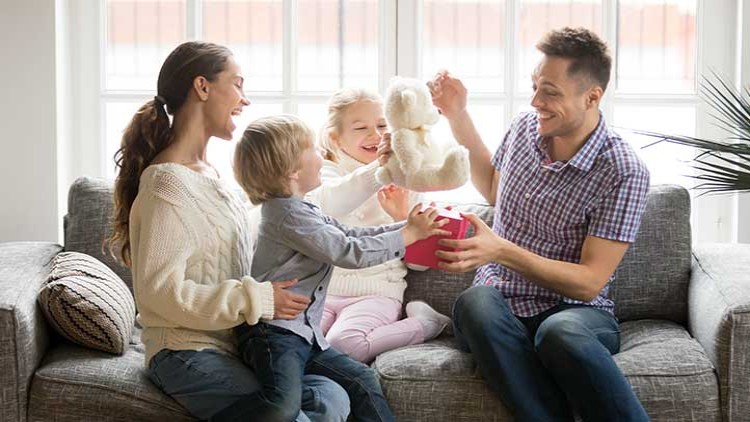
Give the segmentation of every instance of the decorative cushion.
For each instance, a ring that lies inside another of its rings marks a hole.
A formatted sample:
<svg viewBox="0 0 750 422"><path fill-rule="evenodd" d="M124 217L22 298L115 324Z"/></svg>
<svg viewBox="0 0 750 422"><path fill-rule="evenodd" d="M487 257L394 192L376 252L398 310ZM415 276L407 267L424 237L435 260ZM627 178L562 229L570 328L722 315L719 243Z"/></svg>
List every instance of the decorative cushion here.
<svg viewBox="0 0 750 422"><path fill-rule="evenodd" d="M38 302L49 323L60 335L73 342L84 346L119 355L126 351L130 342L135 318L135 306L133 296L125 283L107 266L91 256L76 252L64 252L57 255L53 262L52 268L47 280L39 292Z"/></svg>

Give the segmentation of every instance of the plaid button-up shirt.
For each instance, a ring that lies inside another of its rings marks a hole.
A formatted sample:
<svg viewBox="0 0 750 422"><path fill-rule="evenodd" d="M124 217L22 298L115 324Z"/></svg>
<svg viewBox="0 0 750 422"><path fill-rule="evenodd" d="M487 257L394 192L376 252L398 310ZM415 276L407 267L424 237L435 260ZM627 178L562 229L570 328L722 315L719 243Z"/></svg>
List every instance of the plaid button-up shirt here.
<svg viewBox="0 0 750 422"><path fill-rule="evenodd" d="M536 112L522 114L514 120L503 141L491 161L500 174L496 199L493 229L498 235L531 252L550 259L579 263L585 237L591 236L632 243L636 238L649 187L649 172L630 146L607 127L602 116L594 132L574 157L567 161L552 161L547 153L545 139L538 135ZM614 303L607 297L610 283L615 279L613 274L593 302L584 302L566 297L544 288L497 263L489 263L479 268L474 281L474 285L490 285L501 291L515 314L524 317L536 315L560 303L585 304L613 313Z"/></svg>

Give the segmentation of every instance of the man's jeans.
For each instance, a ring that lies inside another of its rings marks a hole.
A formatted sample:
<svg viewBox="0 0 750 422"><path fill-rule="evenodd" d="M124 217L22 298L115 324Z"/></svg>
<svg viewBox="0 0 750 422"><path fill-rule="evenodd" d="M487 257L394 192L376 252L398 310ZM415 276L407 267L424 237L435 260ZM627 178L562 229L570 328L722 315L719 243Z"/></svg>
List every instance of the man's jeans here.
<svg viewBox="0 0 750 422"><path fill-rule="evenodd" d="M159 388L178 402L194 416L203 420L234 420L230 417L223 418L215 417L217 413L253 393L260 390L261 386L253 372L237 358L212 350L195 351L191 350L174 351L165 349L156 354L151 360L147 372L149 377ZM302 393L302 411L296 415L296 422L344 422L348 417L350 404L345 390L332 380L316 375L305 375Z"/></svg>
<svg viewBox="0 0 750 422"><path fill-rule="evenodd" d="M472 353L480 373L492 390L496 392L518 421L573 421L573 412L580 415L584 421L648 421L648 417L628 382L613 360L611 355L619 351L619 329L615 318L608 312L587 306L562 304L531 318L519 318L514 315L502 294L495 287L475 286L463 292L458 298L454 306L453 316L456 338L463 349Z"/></svg>
<svg viewBox="0 0 750 422"><path fill-rule="evenodd" d="M332 348L321 351L317 344L311 345L303 338L285 329L264 323L251 326L243 324L235 328L241 358L253 371L262 385L261 390L246 397L240 402L226 409L219 415L230 414L236 418L242 417L246 420L273 421L289 421L298 413L301 403L302 380L304 375L315 375L327 377L342 386L349 396L353 418L358 421L394 421L393 417L374 372L371 368Z"/></svg>

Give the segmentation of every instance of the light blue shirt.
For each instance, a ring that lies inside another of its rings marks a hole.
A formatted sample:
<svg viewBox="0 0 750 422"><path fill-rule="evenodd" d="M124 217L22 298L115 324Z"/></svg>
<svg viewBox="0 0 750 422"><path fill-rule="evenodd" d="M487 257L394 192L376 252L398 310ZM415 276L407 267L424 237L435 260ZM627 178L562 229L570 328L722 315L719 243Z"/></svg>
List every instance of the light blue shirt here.
<svg viewBox="0 0 750 422"><path fill-rule="evenodd" d="M286 290L309 297L312 303L293 320L274 320L265 322L293 332L311 343L315 340L323 351L329 346L320 328L325 297L334 265L343 268L362 268L372 266L403 257L405 245L400 230L406 223L399 223L374 227L349 227L341 224L331 217L323 215L319 207L302 199L293 197L273 198L262 205L258 239L252 265L251 275L258 281L282 281L297 278L299 282Z"/></svg>

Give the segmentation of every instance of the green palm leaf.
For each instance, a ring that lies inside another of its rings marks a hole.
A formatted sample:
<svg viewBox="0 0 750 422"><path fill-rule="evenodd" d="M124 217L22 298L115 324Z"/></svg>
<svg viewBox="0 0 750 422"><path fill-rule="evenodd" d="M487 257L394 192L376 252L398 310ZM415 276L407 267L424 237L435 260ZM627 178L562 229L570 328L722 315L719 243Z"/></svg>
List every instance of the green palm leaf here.
<svg viewBox="0 0 750 422"><path fill-rule="evenodd" d="M694 187L707 193L726 193L750 191L750 87L740 90L735 89L724 79L714 72L712 80L705 77L701 83L701 93L704 100L713 110L712 116L720 127L729 133L724 140L715 140L645 131L636 131L636 133L658 139L644 148L663 142L677 144L695 148L700 152L693 160L693 166L698 174L690 176L702 182Z"/></svg>

